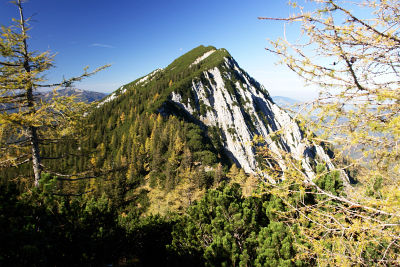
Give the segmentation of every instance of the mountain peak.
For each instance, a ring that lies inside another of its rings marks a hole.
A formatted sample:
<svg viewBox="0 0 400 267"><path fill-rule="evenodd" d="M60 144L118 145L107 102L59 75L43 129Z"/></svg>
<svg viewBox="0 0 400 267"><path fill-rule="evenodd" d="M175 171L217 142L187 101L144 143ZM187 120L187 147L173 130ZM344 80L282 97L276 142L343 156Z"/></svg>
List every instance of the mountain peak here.
<svg viewBox="0 0 400 267"><path fill-rule="evenodd" d="M124 105L129 108L134 107L135 112L139 114L146 114L159 113L167 120L171 115L184 121L197 124L214 144L214 151L219 155L224 154L248 173L257 173L266 166L282 172L287 168L283 153L288 153L295 159L301 162L303 168L310 179L315 178L316 164L323 162L330 170L334 167L329 157L320 145L311 143L305 139L302 131L295 121L283 110L274 104L265 88L244 71L233 58L226 49L217 49L212 46L199 46L178 58L164 69L154 71L149 74L121 87L107 98L102 103L112 102L112 106L120 106ZM255 136L261 136L265 140L265 144L274 155L276 159L264 159L266 162L259 162L256 149L252 144ZM266 177L272 181L272 177Z"/></svg>
<svg viewBox="0 0 400 267"><path fill-rule="evenodd" d="M211 65L217 65L221 63L225 57L231 57L227 50L223 48L219 49L213 46L206 46L200 45L181 56L172 62L165 70L171 70L175 69L178 71L183 70L186 68L193 67L199 63L208 65L206 66L211 68Z"/></svg>

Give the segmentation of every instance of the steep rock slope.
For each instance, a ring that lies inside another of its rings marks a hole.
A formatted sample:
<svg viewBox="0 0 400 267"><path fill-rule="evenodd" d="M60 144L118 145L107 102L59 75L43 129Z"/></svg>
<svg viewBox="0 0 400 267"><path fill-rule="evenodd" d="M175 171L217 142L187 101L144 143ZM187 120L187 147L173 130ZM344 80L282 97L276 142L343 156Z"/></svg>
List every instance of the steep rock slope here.
<svg viewBox="0 0 400 267"><path fill-rule="evenodd" d="M176 104L181 106L192 115L199 114L200 121L207 126L216 126L221 129L224 143L224 147L230 157L246 171L250 173L258 170L255 151L251 144L255 135L262 136L270 150L277 156L277 162L283 171L286 167L286 163L282 158L281 151L289 152L296 160L301 160L308 177L313 179L314 173L312 166L318 161L325 162L330 168L334 168L331 161L320 145L310 144L302 138L304 137L298 125L287 113L277 106L273 102L264 88L239 67L235 60L227 54L222 64L202 72L200 80L193 79L191 89L194 95L194 101L186 103L182 100L182 96L177 92L172 92L171 99ZM279 138L273 140L270 136L274 132L280 132ZM209 55L216 50L212 50L203 54L199 59ZM197 58L194 64L199 63Z"/></svg>
<svg viewBox="0 0 400 267"><path fill-rule="evenodd" d="M334 167L329 157L322 147L305 140L302 132L297 123L283 110L274 103L265 88L252 78L243 70L226 50L200 46L177 59L165 69L159 69L129 84L123 86L104 100L100 105L126 97L141 97L145 102L139 110L159 113L165 116L173 115L195 123L208 133L211 139L217 138L222 145L223 152L248 173L255 173L260 172L260 160L257 160L256 148L252 145L254 136L262 136L265 144L274 155L273 159L263 159L268 167L278 166L282 171L287 168L282 152L289 153L293 158L302 162L302 166L308 178L312 179L315 175L315 166L319 163L325 163L330 170ZM217 132L217 135L210 135L210 132ZM153 89L160 87L161 91Z"/></svg>

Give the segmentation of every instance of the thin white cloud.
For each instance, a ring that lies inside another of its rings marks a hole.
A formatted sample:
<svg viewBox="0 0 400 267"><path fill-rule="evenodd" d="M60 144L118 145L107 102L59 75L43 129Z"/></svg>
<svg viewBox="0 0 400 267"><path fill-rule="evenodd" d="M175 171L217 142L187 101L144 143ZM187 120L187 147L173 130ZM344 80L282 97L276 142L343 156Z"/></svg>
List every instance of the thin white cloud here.
<svg viewBox="0 0 400 267"><path fill-rule="evenodd" d="M109 48L114 48L114 46L106 44L98 43L94 43L88 46L93 47Z"/></svg>

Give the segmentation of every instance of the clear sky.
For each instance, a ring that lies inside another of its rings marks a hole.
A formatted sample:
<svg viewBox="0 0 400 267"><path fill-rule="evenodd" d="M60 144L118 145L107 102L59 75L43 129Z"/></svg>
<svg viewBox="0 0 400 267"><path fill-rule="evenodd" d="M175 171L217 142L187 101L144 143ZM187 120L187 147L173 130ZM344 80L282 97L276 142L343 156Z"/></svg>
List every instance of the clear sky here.
<svg viewBox="0 0 400 267"><path fill-rule="evenodd" d="M279 16L286 17L293 12L285 0L196 0L171 0L167 1L137 0L30 0L25 5L25 16L33 16L30 47L40 51L49 50L57 54L55 61L56 67L47 76L52 82L75 75L79 75L84 67L88 66L92 69L109 63L113 66L76 85L79 88L110 93L122 85L145 75L155 69L165 67L179 56L199 45L212 45L218 48L226 48L236 60L242 68L267 88L271 95L281 95L307 101L316 95L315 91L307 86L284 66L278 66L274 64L279 59L264 49L268 45L267 38L274 39L283 35L283 24L278 22L261 21L256 18L262 16L272 17ZM11 18L19 16L16 7L7 0L0 0L0 25L10 25Z"/></svg>

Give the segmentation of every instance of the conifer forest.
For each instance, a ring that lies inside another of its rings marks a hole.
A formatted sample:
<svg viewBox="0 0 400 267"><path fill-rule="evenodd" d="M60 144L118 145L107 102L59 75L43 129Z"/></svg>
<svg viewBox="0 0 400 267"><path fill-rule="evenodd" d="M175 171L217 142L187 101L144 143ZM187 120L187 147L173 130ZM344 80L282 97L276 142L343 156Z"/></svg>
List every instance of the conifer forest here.
<svg viewBox="0 0 400 267"><path fill-rule="evenodd" d="M166 66L120 86L109 95L79 89L79 82L107 72L113 66L103 65L93 70L86 68L77 75L54 82L46 76L55 67L55 51L31 49L32 27L40 27L40 21L30 20L24 0L17 0L7 4L14 7L15 18L0 29L0 244L0 266L396 266L400 263L400 2L392 0L367 0L351 2L338 0L291 1L292 15L285 17L255 17L258 23L282 28L281 37L269 40L264 52L308 84L319 89L319 97L309 102L298 102L289 106L279 105L264 86L243 69L227 49L202 44L184 53ZM301 39L287 36L283 25L296 25L301 33Z"/></svg>

